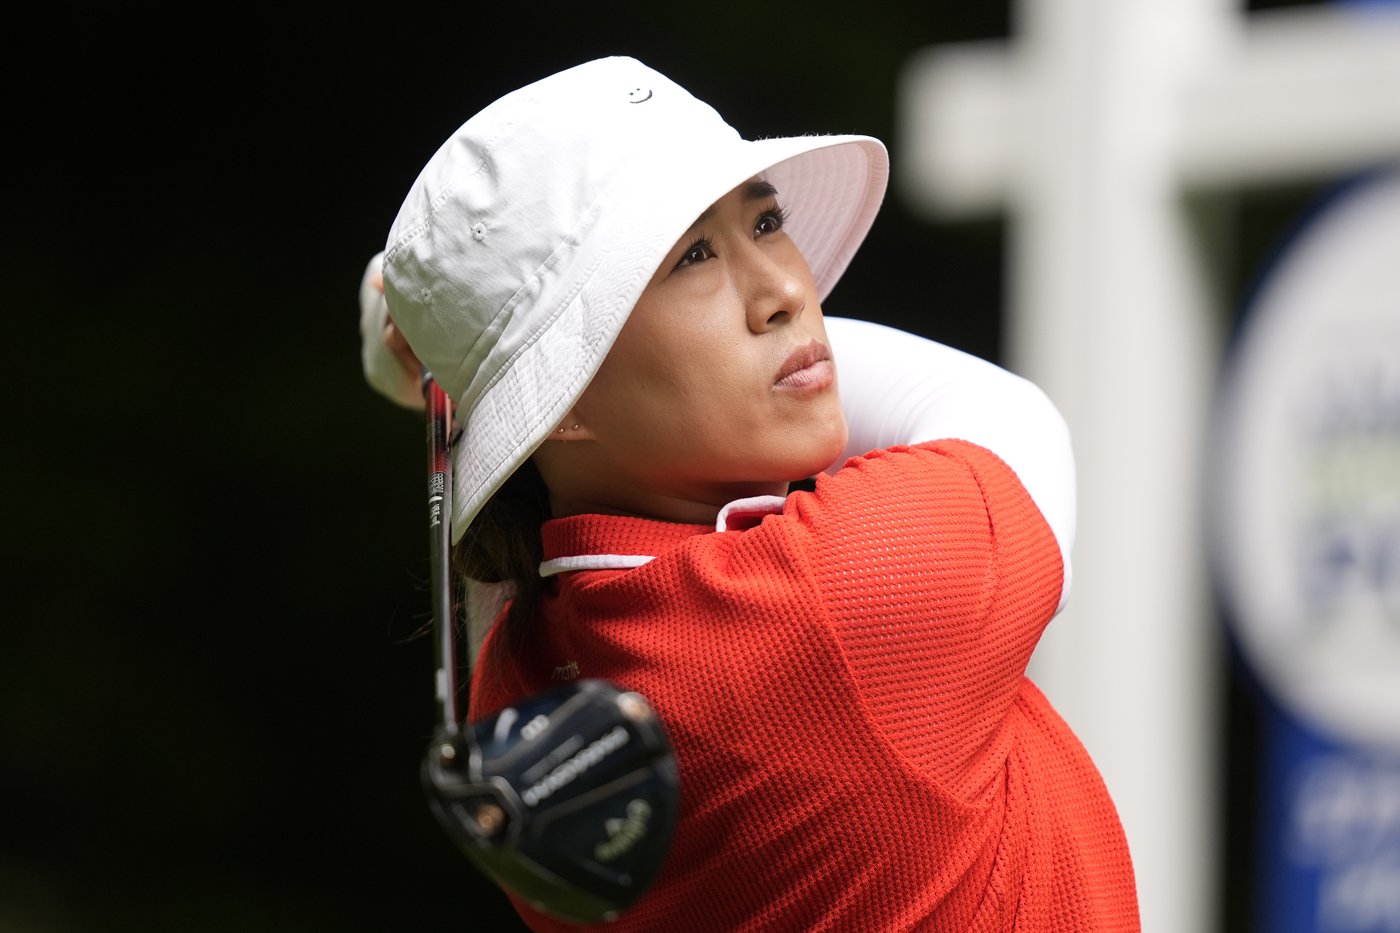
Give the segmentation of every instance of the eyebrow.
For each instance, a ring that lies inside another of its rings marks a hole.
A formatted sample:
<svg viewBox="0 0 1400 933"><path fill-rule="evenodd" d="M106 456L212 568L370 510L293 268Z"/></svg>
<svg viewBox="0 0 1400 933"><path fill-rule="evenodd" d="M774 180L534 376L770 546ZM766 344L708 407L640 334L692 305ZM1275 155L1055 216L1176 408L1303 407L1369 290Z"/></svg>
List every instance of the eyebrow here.
<svg viewBox="0 0 1400 933"><path fill-rule="evenodd" d="M742 199L746 202L771 199L777 195L777 189L769 182L765 180L754 180L746 183L743 188ZM691 226L693 228L711 218L714 212L714 204L702 211Z"/></svg>

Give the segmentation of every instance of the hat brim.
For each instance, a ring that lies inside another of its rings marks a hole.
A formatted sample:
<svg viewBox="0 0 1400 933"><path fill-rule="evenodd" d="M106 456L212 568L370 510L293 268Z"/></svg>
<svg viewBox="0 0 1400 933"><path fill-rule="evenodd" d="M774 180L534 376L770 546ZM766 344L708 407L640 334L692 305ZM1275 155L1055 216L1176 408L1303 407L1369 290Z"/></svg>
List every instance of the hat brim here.
<svg viewBox="0 0 1400 933"><path fill-rule="evenodd" d="M553 305L552 316L535 339L522 346L475 399L458 407L462 431L454 447L452 539L455 544L488 499L533 453L576 402L597 371L662 259L702 212L743 181L762 175L776 187L789 215L786 230L809 263L820 301L825 299L840 278L871 227L888 185L888 154L880 140L860 135L823 135L734 141L719 151L683 152L639 166L628 178L629 195L614 199L587 236L599 248L582 247L591 270L562 295L540 297Z"/></svg>

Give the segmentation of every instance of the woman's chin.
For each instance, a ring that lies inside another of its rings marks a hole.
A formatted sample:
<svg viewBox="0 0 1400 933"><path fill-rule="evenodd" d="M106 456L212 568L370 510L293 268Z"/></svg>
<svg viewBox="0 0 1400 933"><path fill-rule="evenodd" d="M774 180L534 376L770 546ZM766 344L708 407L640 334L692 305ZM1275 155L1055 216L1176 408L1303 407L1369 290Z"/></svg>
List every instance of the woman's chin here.
<svg viewBox="0 0 1400 933"><path fill-rule="evenodd" d="M814 475L826 470L843 456L848 442L848 431L844 416L838 411L837 417L830 428L824 444L817 453L816 458L818 465L807 475Z"/></svg>
<svg viewBox="0 0 1400 933"><path fill-rule="evenodd" d="M800 460L794 461L791 472L794 480L807 478L825 472L842 457L845 450L847 437L843 422L841 430L832 434L830 438L822 443L811 445Z"/></svg>

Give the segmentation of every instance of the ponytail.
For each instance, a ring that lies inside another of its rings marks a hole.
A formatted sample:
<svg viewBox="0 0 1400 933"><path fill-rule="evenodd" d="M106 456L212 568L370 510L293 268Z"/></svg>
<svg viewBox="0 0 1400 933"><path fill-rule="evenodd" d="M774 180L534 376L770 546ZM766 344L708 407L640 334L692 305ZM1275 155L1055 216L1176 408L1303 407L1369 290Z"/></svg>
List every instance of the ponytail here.
<svg viewBox="0 0 1400 933"><path fill-rule="evenodd" d="M504 621L510 646L518 645L523 639L546 586L538 570L544 554L539 528L550 516L548 491L533 461L526 460L484 505L453 550L453 564L458 574L466 579L493 584L506 583L513 592Z"/></svg>

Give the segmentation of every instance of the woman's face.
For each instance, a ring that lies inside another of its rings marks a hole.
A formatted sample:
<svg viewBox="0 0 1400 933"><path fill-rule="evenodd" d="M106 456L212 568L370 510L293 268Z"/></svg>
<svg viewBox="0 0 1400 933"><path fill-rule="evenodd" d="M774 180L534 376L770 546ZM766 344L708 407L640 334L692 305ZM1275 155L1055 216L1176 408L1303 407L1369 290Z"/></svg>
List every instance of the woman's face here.
<svg viewBox="0 0 1400 933"><path fill-rule="evenodd" d="M752 179L721 198L677 241L649 283L600 370L555 438L566 443L548 445L540 466L555 498L556 515L585 511L612 511L677 520L712 520L716 509L733 499L757 494L783 494L789 482L821 472L842 453L847 437L833 364L810 268L786 232L777 192L767 183ZM569 460L566 477L550 467L550 460Z"/></svg>

